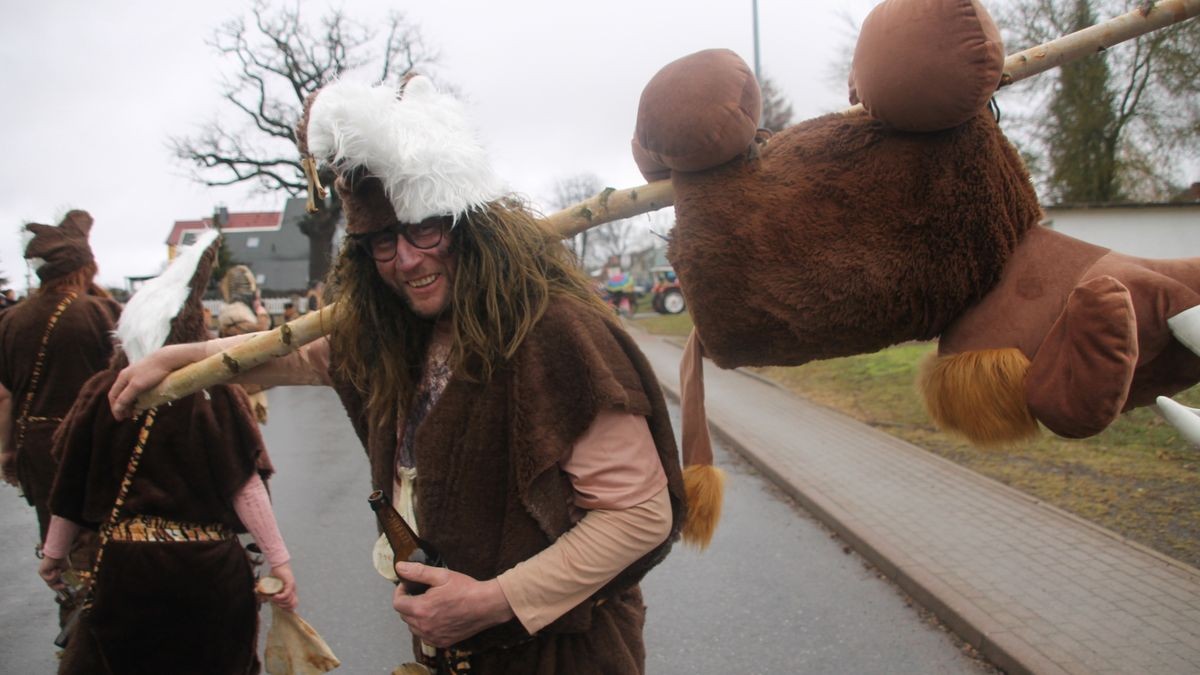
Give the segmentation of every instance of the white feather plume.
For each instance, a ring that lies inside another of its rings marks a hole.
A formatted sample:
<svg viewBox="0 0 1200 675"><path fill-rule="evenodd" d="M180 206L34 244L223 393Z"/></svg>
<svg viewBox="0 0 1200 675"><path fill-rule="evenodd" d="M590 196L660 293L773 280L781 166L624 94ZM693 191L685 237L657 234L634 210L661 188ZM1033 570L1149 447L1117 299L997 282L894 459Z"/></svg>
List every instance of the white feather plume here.
<svg viewBox="0 0 1200 675"><path fill-rule="evenodd" d="M436 215L458 215L501 197L506 189L495 173L459 101L448 95L437 92L429 78L417 76L407 81L400 99L388 85L371 86L349 81L334 82L322 89L311 107L307 132L310 151L344 171L361 165L380 179L400 221L414 223Z"/></svg>
<svg viewBox="0 0 1200 675"><path fill-rule="evenodd" d="M130 363L135 363L159 348L164 344L171 331L171 320L179 314L191 292L189 285L205 250L220 235L216 229L209 229L200 234L192 245L182 249L162 274L146 282L129 301L122 311L116 331L116 335Z"/></svg>
<svg viewBox="0 0 1200 675"><path fill-rule="evenodd" d="M21 246L22 254L24 255L35 236L35 233L27 227L20 228L21 242ZM46 263L45 259L37 257L26 258L26 262L32 272L36 273L39 268Z"/></svg>
<svg viewBox="0 0 1200 675"><path fill-rule="evenodd" d="M21 248L23 255L29 245L32 241L35 235L35 233L26 226L20 228L21 242Z"/></svg>

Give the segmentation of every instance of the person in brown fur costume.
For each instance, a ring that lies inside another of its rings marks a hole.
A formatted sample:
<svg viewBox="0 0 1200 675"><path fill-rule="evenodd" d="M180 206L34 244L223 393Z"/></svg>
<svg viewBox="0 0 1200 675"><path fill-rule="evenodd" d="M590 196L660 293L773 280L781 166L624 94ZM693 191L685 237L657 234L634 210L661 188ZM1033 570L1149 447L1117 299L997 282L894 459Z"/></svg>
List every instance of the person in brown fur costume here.
<svg viewBox="0 0 1200 675"><path fill-rule="evenodd" d="M423 595L409 595L397 585L392 604L415 637L417 658L436 672L507 673L631 673L644 671L643 606L638 581L669 552L685 521L685 487L663 395L647 361L599 298L567 248L518 201L504 194L454 100L417 76L401 92L340 81L317 92L299 129L302 150L333 163L350 235L334 271L335 328L330 337L239 378L270 384L327 384L335 386L367 451L373 484L441 555L445 569L383 559L380 573L431 585ZM170 371L238 341L230 337L215 345L168 348L122 375L109 394L117 414L127 414L137 394L158 383Z"/></svg>
<svg viewBox="0 0 1200 675"><path fill-rule="evenodd" d="M127 305L116 331L122 347L111 366L88 380L55 439L54 451L61 461L49 502L53 516L39 573L53 589L61 588L62 552L79 532L98 529L101 539L87 608L72 632L58 672L62 674L173 673L228 675L257 673L257 606L251 562L235 534L250 531L271 565L271 575L283 581L283 591L271 601L288 610L296 607L296 592L288 554L277 529L264 484L271 470L258 468L263 446L247 397L239 386L218 385L132 419L119 421L112 416L106 395L120 369L163 345L205 338L201 300L217 250L217 232L212 230L175 258L163 274L144 285Z"/></svg>
<svg viewBox="0 0 1200 675"><path fill-rule="evenodd" d="M113 351L111 334L120 313L120 305L93 281L98 269L87 239L94 221L86 211L72 210L58 226L30 223L23 229L29 238L24 254L38 274L41 285L27 300L0 314L0 451L5 482L20 486L28 503L36 508L39 529L38 542L44 541L50 519L48 500L56 466L51 454L51 438L84 382L107 365ZM90 569L94 539L81 537L71 554L72 576ZM62 622L73 605L69 600L59 609ZM83 581L75 577L75 586Z"/></svg>

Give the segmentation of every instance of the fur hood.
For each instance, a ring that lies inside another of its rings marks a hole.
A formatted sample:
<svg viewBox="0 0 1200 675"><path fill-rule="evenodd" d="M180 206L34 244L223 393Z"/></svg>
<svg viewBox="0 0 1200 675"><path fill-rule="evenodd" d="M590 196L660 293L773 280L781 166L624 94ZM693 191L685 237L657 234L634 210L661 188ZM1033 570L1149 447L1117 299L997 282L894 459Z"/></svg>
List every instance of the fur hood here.
<svg viewBox="0 0 1200 675"><path fill-rule="evenodd" d="M42 282L48 282L71 274L95 261L88 240L93 220L88 212L80 210L69 211L58 226L35 223L27 223L22 230L24 255Z"/></svg>

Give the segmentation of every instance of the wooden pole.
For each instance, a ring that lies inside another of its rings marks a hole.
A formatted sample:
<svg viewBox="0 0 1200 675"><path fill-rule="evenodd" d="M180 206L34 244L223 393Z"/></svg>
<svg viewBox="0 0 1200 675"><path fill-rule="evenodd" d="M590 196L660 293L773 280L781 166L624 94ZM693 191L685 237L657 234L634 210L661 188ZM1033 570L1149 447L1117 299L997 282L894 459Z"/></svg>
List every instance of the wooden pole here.
<svg viewBox="0 0 1200 675"><path fill-rule="evenodd" d="M136 406L139 411L157 406L227 380L274 357L285 355L331 332L335 305L331 304L319 312L307 314L270 332L257 336L231 349L185 367L171 374L157 387L138 398ZM1200 15L1200 0L1160 0L1147 10L1139 9L1007 57L999 87L1003 87L1150 32ZM566 239L598 225L674 205L673 187L668 179L639 186L621 190L607 188L599 194L547 217L546 222ZM861 114L864 110L861 103L846 110L842 114Z"/></svg>
<svg viewBox="0 0 1200 675"><path fill-rule="evenodd" d="M1200 15L1200 0L1160 0L1147 10L1137 9L1125 14L1035 47L1011 55L1006 59L1000 87L1008 86L1015 82L1079 59L1150 32Z"/></svg>
<svg viewBox="0 0 1200 675"><path fill-rule="evenodd" d="M1200 0L1159 0L1147 11L1138 9L1045 43L1008 56L1005 60L1001 79L998 89L1070 62L1077 60L1153 31L1200 15ZM861 103L844 110L842 114L858 114L866 111Z"/></svg>
<svg viewBox="0 0 1200 675"><path fill-rule="evenodd" d="M275 358L298 350L301 346L328 334L332 328L335 305L331 304L318 311L308 313L271 331L256 335L228 350L213 355L173 372L156 387L138 397L135 407L139 412L183 397L219 383L225 382L237 375Z"/></svg>
<svg viewBox="0 0 1200 675"><path fill-rule="evenodd" d="M582 202L546 217L546 222L564 238L568 238L600 224L614 221L657 210L672 205L674 198L673 189L669 180L662 180L637 187L620 190L608 187L600 193Z"/></svg>

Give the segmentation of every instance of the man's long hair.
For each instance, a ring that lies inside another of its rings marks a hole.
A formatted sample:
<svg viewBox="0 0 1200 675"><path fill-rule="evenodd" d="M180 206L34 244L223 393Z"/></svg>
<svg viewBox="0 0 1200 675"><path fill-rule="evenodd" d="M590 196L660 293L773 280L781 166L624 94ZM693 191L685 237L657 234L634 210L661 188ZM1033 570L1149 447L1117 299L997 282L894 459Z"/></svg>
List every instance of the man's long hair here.
<svg viewBox="0 0 1200 675"><path fill-rule="evenodd" d="M450 251L457 256L448 317L453 328L449 364L455 375L485 382L511 359L545 311L552 297L569 297L578 302L582 311L609 312L573 254L519 199L509 197L488 204L463 216L450 233ZM371 424L377 426L410 402L417 385L434 322L415 315L400 295L383 282L369 254L347 239L331 276L332 293L338 304L330 339L336 373L363 394Z"/></svg>

